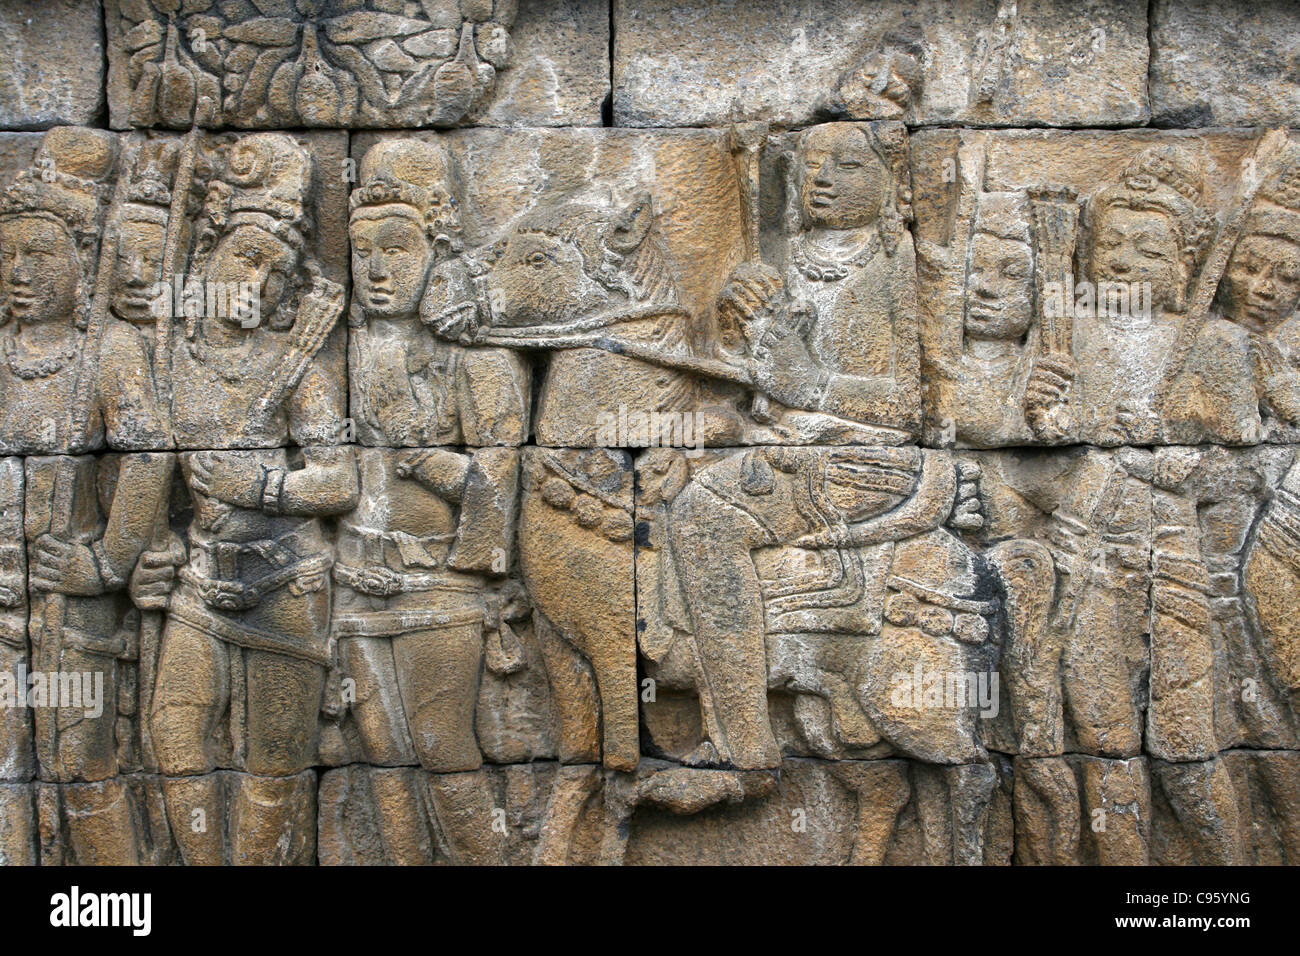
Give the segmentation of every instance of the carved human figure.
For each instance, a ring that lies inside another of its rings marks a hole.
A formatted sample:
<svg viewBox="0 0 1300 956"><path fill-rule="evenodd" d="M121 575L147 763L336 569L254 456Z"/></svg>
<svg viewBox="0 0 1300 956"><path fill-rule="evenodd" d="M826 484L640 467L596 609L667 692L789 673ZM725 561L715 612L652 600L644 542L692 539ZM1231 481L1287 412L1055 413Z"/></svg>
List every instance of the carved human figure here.
<svg viewBox="0 0 1300 956"><path fill-rule="evenodd" d="M1117 183L1105 186L1090 197L1085 210L1086 276L1093 285L1095 315L1079 315L1074 322L1073 351L1079 372L1071 400L1061 370L1036 371L1029 388L1040 401L1072 401L1083 440L1101 444L1148 444L1154 441L1235 443L1258 434L1258 413L1245 331L1214 317L1203 323L1187 313L1193 284L1210 236L1210 218L1202 207L1201 169L1197 160L1177 145L1146 148L1129 163ZM1116 298L1108 290L1122 288L1127 294Z"/></svg>
<svg viewBox="0 0 1300 956"><path fill-rule="evenodd" d="M158 284L162 279L172 188L181 146L176 140L153 140L143 145L132 169L123 171L130 179L126 201L121 208L120 242L114 266L114 288L110 306L114 316L135 326L145 337L151 354L155 336L155 324L159 316ZM188 219L182 228L188 234Z"/></svg>
<svg viewBox="0 0 1300 956"><path fill-rule="evenodd" d="M907 222L910 217L905 132L898 124L830 123L805 131L784 161L787 169L786 200L787 260L783 274L767 266L745 265L736 271L718 300L724 338L741 340L756 389L778 405L757 415L768 430L761 442L901 444L917 432L920 416L920 369L915 256Z"/></svg>
<svg viewBox="0 0 1300 956"><path fill-rule="evenodd" d="M0 335L6 361L0 368L0 449L25 454L75 453L101 449L140 450L168 448L170 441L159 412L142 338L129 325L110 316L101 317L88 338L101 229L105 226L102 194L117 160L117 143L111 134L66 126L46 133L34 166L21 172L0 197L0 278L6 302Z"/></svg>
<svg viewBox="0 0 1300 956"><path fill-rule="evenodd" d="M1003 665L1021 756L1028 758L1056 758L1071 751L1124 761L1147 752L1173 763L1162 779L1166 792L1183 807L1187 823L1221 836L1234 830L1219 825L1226 768L1217 762L1209 586L1196 496L1187 484L1202 460L1195 448L1169 447L1153 449L1087 450L1060 455L1043 468L1003 468L1001 477L1015 486L1006 500L989 508L1010 513L1027 505L1037 506L1045 520L1018 519L1015 534L1040 540L1050 554L1049 576L1021 593L1034 596L1038 626L1023 628L1004 650ZM1074 773L1063 759L1029 759L1017 771L1058 823L1079 815L1081 795ZM1093 837L1103 858L1131 858L1133 833L1119 829ZM1104 787L1109 780L1121 788L1112 799L1123 804L1129 778L1103 773L1092 782ZM1223 863L1235 860L1236 846L1220 841L1211 850ZM1208 786L1221 796L1209 801L1195 793ZM1085 766L1084 783L1102 767L1099 763ZM1202 765L1205 773L1178 770Z"/></svg>
<svg viewBox="0 0 1300 956"><path fill-rule="evenodd" d="M477 445L521 443L526 437L529 392L526 368L508 349L469 348L434 338L419 320L422 299L446 295L457 264L447 256L461 244L450 159L439 145L393 139L368 151L350 204L354 277L351 393L364 438L411 450L356 448L361 487L360 503L340 522L334 617L342 675L354 681L356 696L349 712L367 762L384 767L417 764L426 770L443 837L454 847L457 862L492 862L497 845L489 821L488 787L477 772L482 760L474 723L486 642L492 642L487 665L498 671L522 667L521 652L509 623L528 613L517 584L510 590L506 577L513 564L520 452L511 446L467 450L417 447L431 442ZM386 851L394 861L412 862L425 824L411 775L377 773L370 776Z"/></svg>
<svg viewBox="0 0 1300 956"><path fill-rule="evenodd" d="M170 819L186 862L220 862L223 851L219 827L200 832L178 824L200 809L210 821L230 818L230 855L237 863L300 860L313 846L314 807L302 798L299 776L314 762L317 720L331 654L329 622L333 557L320 518L347 512L358 502L357 466L349 449L330 446L342 432L341 382L322 367L317 353L343 311L342 289L312 271L304 247L311 176L311 156L287 135L259 134L237 140L211 190L193 267L207 282L249 282L259 291L260 323L241 325L238 316L192 318L174 356L176 431L192 443L211 448L234 443L266 448L185 452L180 464L193 501L188 561L180 572L163 637L151 721ZM240 769L226 794L217 767Z"/></svg>
<svg viewBox="0 0 1300 956"><path fill-rule="evenodd" d="M714 458L691 471L680 452L656 452L642 465L638 519L647 526L638 567L638 634L648 673L666 686L692 686L699 698L704 741L682 759L691 768L728 767L749 770L779 766L781 755L768 707L770 690L794 694L794 721L809 750L825 758L865 758L895 753L943 765L952 791L951 813L956 842L946 852L955 860L980 855L973 827L993 787L975 707L915 707L896 693L901 674L910 681L916 665L927 674L988 674L995 666L991 630L999 615L992 569L947 528L962 483L948 452L885 448L758 448ZM901 777L887 801L863 817L874 837L853 852L865 861L883 851L910 793Z"/></svg>
<svg viewBox="0 0 1300 956"><path fill-rule="evenodd" d="M1298 578L1295 569L1297 550L1291 537L1297 524L1297 491L1300 487L1300 467L1293 463L1270 502L1265 506L1244 554L1242 580L1247 593L1253 598L1254 616L1258 623L1271 678L1294 712L1300 717L1300 641L1297 637L1295 622L1283 610L1293 599Z"/></svg>
<svg viewBox="0 0 1300 956"><path fill-rule="evenodd" d="M1300 421L1300 332L1294 316L1300 300L1300 150L1288 142L1275 160L1280 170L1261 182L1252 199L1241 234L1234 245L1217 288L1213 306L1216 314L1248 331L1265 436L1293 440Z"/></svg>
<svg viewBox="0 0 1300 956"><path fill-rule="evenodd" d="M923 242L917 253L934 270L946 301L938 302L927 335L926 360L939 440L986 447L1029 442L1034 439L1025 415L1025 390L1038 350L1038 331L1034 322L1034 253L1029 196L1022 192L981 192L965 205L973 216L967 241L939 247Z"/></svg>
<svg viewBox="0 0 1300 956"><path fill-rule="evenodd" d="M531 393L528 367L519 355L506 348L469 347L432 335L422 322L465 303L473 294L473 277L458 254L463 251L457 179L450 157L440 145L411 140L391 140L375 145L361 161L361 184L351 197L351 232L355 294L351 311L350 366L354 384L350 395L360 443L398 447L519 445L527 439Z"/></svg>
<svg viewBox="0 0 1300 956"><path fill-rule="evenodd" d="M850 448L828 451L773 449L734 453L697 471L668 507L666 541L661 553L660 587L675 593L667 606L679 609L677 628L690 635L706 686L700 688L709 740L687 761L704 765L723 763L747 770L775 766L780 757L767 714L768 638L779 633L858 633L862 657L842 666L855 709L824 690L833 710L865 710L862 747L886 738L905 751L941 762L977 761L982 753L971 723L929 728L934 738L928 741L889 703L885 682L909 652L952 657L950 670L977 671L956 665L987 640L988 630L980 615L994 613L974 599L980 573L961 542L942 527L951 514L958 486L955 464L945 453L881 448ZM860 613L830 611L838 603L821 593L839 579L846 592L879 590L875 620L868 599ZM814 560L841 564L845 570L824 580L810 572L803 582L790 578L794 566L818 567ZM917 594L948 608L948 615L919 611ZM914 630L923 617L935 640ZM948 620L946 631L929 620ZM891 589L901 596L886 600L885 591Z"/></svg>
<svg viewBox="0 0 1300 956"><path fill-rule="evenodd" d="M34 167L21 173L0 197L0 277L8 304L5 367L0 373L5 439L28 452L85 450L108 442L117 447L166 448L170 440L155 401L141 339L130 327L109 315L102 293L92 301L89 289L118 241L119 220L103 221L101 180L108 179L118 156L113 138L97 131L67 128L46 133ZM162 505L174 459L166 452L103 457L28 457L22 508L32 602L28 628L34 650L29 669L98 687L100 707L45 707L35 710L36 754L46 780L109 781L94 793L80 792L69 799L76 814L70 829L107 859L119 859L96 834L110 831L131 832L115 775L138 765L134 720L135 646L130 637L134 615L125 590L149 536L148 526ZM117 843L129 854L135 843L128 839ZM100 246L100 230L110 233Z"/></svg>

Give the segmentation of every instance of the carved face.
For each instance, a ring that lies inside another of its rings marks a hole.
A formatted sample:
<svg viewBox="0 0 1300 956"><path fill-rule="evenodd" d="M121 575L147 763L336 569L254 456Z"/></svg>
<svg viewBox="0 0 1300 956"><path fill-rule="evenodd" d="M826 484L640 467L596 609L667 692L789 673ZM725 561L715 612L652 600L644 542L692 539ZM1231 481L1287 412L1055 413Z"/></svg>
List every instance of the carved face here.
<svg viewBox="0 0 1300 956"><path fill-rule="evenodd" d="M289 278L296 265L296 253L290 246L269 232L251 224L242 224L233 229L221 239L208 265L205 281L226 284L227 289L234 290L244 283L258 291L260 314L263 318L269 317L278 306L289 285ZM241 324L241 318L234 309L220 318L234 325Z"/></svg>
<svg viewBox="0 0 1300 956"><path fill-rule="evenodd" d="M1296 309L1300 299L1300 245L1279 237L1248 234L1238 242L1228 263L1218 295L1226 317L1254 331L1267 332L1282 322Z"/></svg>
<svg viewBox="0 0 1300 956"><path fill-rule="evenodd" d="M815 227L841 229L856 228L871 224L879 215L888 175L880 161L867 145L861 132L850 127L821 127L808 134L803 146L800 173L800 192L805 217Z"/></svg>
<svg viewBox="0 0 1300 956"><path fill-rule="evenodd" d="M113 311L119 318L134 322L153 322L151 305L156 283L160 281L164 254L165 230L161 224L142 222L124 222L122 229L121 241L118 248L115 272Z"/></svg>
<svg viewBox="0 0 1300 956"><path fill-rule="evenodd" d="M431 254L423 232L417 223L407 216L394 215L381 218L356 220L351 224L352 256L352 271L355 293L367 314L384 317L412 315L417 311L425 286Z"/></svg>
<svg viewBox="0 0 1300 956"><path fill-rule="evenodd" d="M493 268L489 278L489 290L496 319L506 325L515 326L561 322L587 314L604 306L611 296L585 273L581 256L575 245L539 232L521 232L510 236L501 258Z"/></svg>
<svg viewBox="0 0 1300 956"><path fill-rule="evenodd" d="M0 280L12 314L21 322L31 324L71 317L76 309L81 272L74 242L62 226L41 217L23 216L0 223Z"/></svg>
<svg viewBox="0 0 1300 956"><path fill-rule="evenodd" d="M1103 210L1096 224L1091 253L1090 270L1092 280L1097 283L1150 283L1152 302L1157 307L1171 307L1180 300L1189 276L1189 268L1179 244L1177 233L1168 215L1158 210L1138 210L1112 205Z"/></svg>
<svg viewBox="0 0 1300 956"><path fill-rule="evenodd" d="M1017 340L1024 336L1032 320L1032 290L1033 268L1031 249L1027 243L978 232L972 242L972 255L967 288L965 331L967 337L979 339Z"/></svg>

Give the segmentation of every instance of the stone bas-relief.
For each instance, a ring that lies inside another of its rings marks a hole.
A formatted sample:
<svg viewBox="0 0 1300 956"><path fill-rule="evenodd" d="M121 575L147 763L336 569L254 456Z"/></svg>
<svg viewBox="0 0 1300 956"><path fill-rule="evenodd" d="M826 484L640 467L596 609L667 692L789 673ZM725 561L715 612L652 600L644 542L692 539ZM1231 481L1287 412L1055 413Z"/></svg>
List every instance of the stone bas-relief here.
<svg viewBox="0 0 1300 956"><path fill-rule="evenodd" d="M7 360L0 368L0 448L10 454L46 454L198 448L333 444L342 439L345 409L344 258L344 137L335 133L158 136L61 127L44 134L30 166L17 172L0 197L0 227L6 234L5 283L7 303L0 339Z"/></svg>
<svg viewBox="0 0 1300 956"><path fill-rule="evenodd" d="M0 77L0 379L0 862L29 865L1284 864L1300 860L1300 352L1300 146L1290 131L1288 78L1253 60L1285 60L1285 9L1228 5L1218 20L1171 2L814 3L756 14L740 5L578 0L71 0L40 22L0 14L17 52ZM107 44L108 73L57 50ZM50 29L84 6L79 29ZM1221 34L1251 40L1235 59Z"/></svg>
<svg viewBox="0 0 1300 956"><path fill-rule="evenodd" d="M58 124L93 124L103 119L104 47L101 0L69 0L52 11L36 11L23 4L9 4L0 10L0 35L14 54L0 74L0 128L11 130L43 129Z"/></svg>
<svg viewBox="0 0 1300 956"><path fill-rule="evenodd" d="M917 135L912 148L927 406L926 440L938 444L989 447L1032 444L1248 444L1296 440L1298 383L1292 344L1300 247L1300 151L1283 130L1258 133L932 132Z"/></svg>
<svg viewBox="0 0 1300 956"><path fill-rule="evenodd" d="M122 101L115 105L115 120L122 125L177 127L229 125L258 128L305 126L450 125L462 119L494 86L497 70L509 65L511 27L518 7L513 1L411 4L413 17L385 11L390 4L316 3L273 5L265 13L248 5L186 4L182 13L171 4L131 0L111 3L107 12L115 69L121 73L112 86Z"/></svg>
<svg viewBox="0 0 1300 956"><path fill-rule="evenodd" d="M849 0L820 0L773 10L735 2L617 0L613 54L615 122L621 126L721 125L738 118L801 126L838 117L857 119L904 119L910 124L1106 126L1139 125L1148 119L1146 84L1148 55L1146 6L1119 0L1095 0L1067 5L1039 0L977 0L955 3L885 2L864 7Z"/></svg>
<svg viewBox="0 0 1300 956"><path fill-rule="evenodd" d="M459 133L443 137L357 139L361 184L352 197L353 276L358 290L350 316L350 391L360 442L379 444L459 441L574 446L907 443L920 425L920 363L906 131L900 123L836 124L768 141L761 126L728 131ZM413 348L423 368L414 375L392 366Z"/></svg>
<svg viewBox="0 0 1300 956"><path fill-rule="evenodd" d="M600 102L608 89L607 60L602 35L609 31L607 7L583 0L552 4L529 0L396 0L253 3L242 2L172 3L161 0L107 0L104 11L109 53L108 102L112 128L237 128L241 129L330 128L410 128L467 125L600 125Z"/></svg>
<svg viewBox="0 0 1300 956"><path fill-rule="evenodd" d="M774 769L789 759L921 761L944 778L955 817L972 827L989 805L997 763L1014 754L1014 805L1033 835L1017 845L1017 862L1246 862L1295 852L1289 797L1297 712L1290 616L1295 466L1293 447L1176 447L963 453L911 448L760 448L710 452L695 461L668 449L638 459L638 636L645 674L655 682L655 698L642 704L645 751L688 768ZM1116 815L1104 838L1083 832L1098 810ZM977 831L953 831L953 848L975 845Z"/></svg>

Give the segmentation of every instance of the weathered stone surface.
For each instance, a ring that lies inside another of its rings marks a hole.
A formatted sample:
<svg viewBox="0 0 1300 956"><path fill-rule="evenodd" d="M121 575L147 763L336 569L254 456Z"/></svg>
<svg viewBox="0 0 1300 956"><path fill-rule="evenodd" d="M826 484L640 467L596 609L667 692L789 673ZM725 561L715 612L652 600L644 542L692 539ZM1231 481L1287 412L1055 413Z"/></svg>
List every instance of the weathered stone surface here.
<svg viewBox="0 0 1300 956"><path fill-rule="evenodd" d="M1229 126L1294 126L1300 110L1300 80L1295 71L1296 36L1300 23L1300 13L1294 5L1276 0L1215 5L1158 0L1152 5L1150 88L1152 122L1163 126L1178 127Z"/></svg>
<svg viewBox="0 0 1300 956"><path fill-rule="evenodd" d="M927 131L916 136L913 160L924 362L927 380L927 442L944 445L1215 443L1234 444L1295 440L1300 393L1292 340L1300 282L1300 147L1284 133L1205 132Z"/></svg>
<svg viewBox="0 0 1300 956"><path fill-rule="evenodd" d="M498 73L494 94L473 110L466 125L516 127L539 126L601 126L603 105L610 94L609 52L609 4L600 0L521 0L513 27L509 30L511 50L509 68Z"/></svg>
<svg viewBox="0 0 1300 956"><path fill-rule="evenodd" d="M998 712L996 673L1001 616L993 570L949 525L960 524L959 486L969 482L947 451L854 447L839 449L772 448L709 453L692 461L679 451L654 452L639 461L638 634L648 677L670 690L692 690L699 701L698 735L690 752L670 726L659 748L691 765L776 768L783 752L841 759L901 755L941 764L974 764L989 759L980 738L978 696L990 717ZM956 674L963 678L961 699L922 701L923 684L938 679L942 690ZM780 706L787 741L778 741L768 693L788 697ZM653 739L659 718L646 718Z"/></svg>
<svg viewBox="0 0 1300 956"><path fill-rule="evenodd" d="M468 345L480 372L456 359L458 389L497 388L503 429L480 423L468 441L518 441L514 410L504 413L506 379L538 382L530 429L537 444L564 446L728 445L750 443L903 443L915 434L919 421L919 348L905 130L899 123L833 125L766 144L762 128L730 131L463 132L440 139L411 140L354 138L363 176L405 176L438 195L421 200L430 250L426 262L375 255L371 236L364 241L369 261L354 257L353 276L367 268L384 287L405 267L425 277L419 317L453 348L440 347L449 362ZM385 354L378 344L396 333L370 323L352 336L353 400L362 442L452 440L467 423L447 421L443 434L399 437L408 427L393 421L388 437L374 431L380 417L406 414L371 398L362 370L377 372ZM384 205L363 186L353 203ZM414 308L418 282L401 301ZM788 169L773 182L763 172ZM763 263L769 253L782 267Z"/></svg>
<svg viewBox="0 0 1300 956"><path fill-rule="evenodd" d="M910 123L1093 126L1141 124L1148 118L1146 6L1127 0L1100 0L1067 5L1051 2L892 3L864 5L838 0L773 8L735 3L617 0L614 12L614 112L617 126L719 125L740 117L796 126L844 115L856 119L904 119Z"/></svg>
<svg viewBox="0 0 1300 956"><path fill-rule="evenodd" d="M1132 0L774 5L516 0L109 0L110 81L111 129L59 125L28 106L0 147L0 862L34 864L1278 864L1300 856L1300 143L1289 129L1286 9L1151 5ZM0 127L10 73L36 90L28 37L0 76ZM1146 125L1148 45L1156 128ZM67 3L52 20L87 18Z"/></svg>
<svg viewBox="0 0 1300 956"><path fill-rule="evenodd" d="M23 454L118 450L276 446L292 439L301 446L342 441L346 399L344 330L346 137L339 133L280 134L131 138L96 130L64 126L45 134L31 166L17 172L0 200L11 258L6 265L13 321L1 334L7 364L0 368L0 450Z"/></svg>
<svg viewBox="0 0 1300 956"><path fill-rule="evenodd" d="M596 767L544 763L492 768L466 774L434 774L416 770L349 767L327 772L321 781L321 864L446 863L465 865L535 864L732 865L817 864L1007 864L1011 855L1010 765L938 768L900 760L830 764L804 760L785 761L779 774L686 768L650 759L634 775L602 772Z"/></svg>
<svg viewBox="0 0 1300 956"><path fill-rule="evenodd" d="M142 766L145 735L141 717L148 712L148 691L142 709L138 691L141 654L146 655L145 673L152 673L157 652L158 616L142 612L132 601L131 579L160 513L164 519L174 455L163 454L102 457L31 457L26 459L24 520L31 608L28 620L30 689L20 685L32 713L35 748L41 779L58 782L102 781Z"/></svg>
<svg viewBox="0 0 1300 956"><path fill-rule="evenodd" d="M904 760L826 762L788 759L772 787L742 800L720 800L712 807L694 812L670 798L674 781L661 784L644 799L645 808L632 816L625 863L670 865L723 863L737 865L808 864L1006 865L1011 858L1009 770L998 764L941 767ZM727 771L675 770L660 775L722 776Z"/></svg>
<svg viewBox="0 0 1300 956"><path fill-rule="evenodd" d="M29 668L27 631L28 609L26 548L24 542L24 465L20 458L2 458L0 462L0 676L5 683L3 701L4 707L0 712L0 781L26 781L35 778L37 766L33 749L31 711L19 704L20 684L26 684L20 678ZM25 701L26 687L20 689Z"/></svg>
<svg viewBox="0 0 1300 956"><path fill-rule="evenodd" d="M6 132L0 134L0 173L6 183L13 175L32 164L41 142L42 134L29 132Z"/></svg>
<svg viewBox="0 0 1300 956"><path fill-rule="evenodd" d="M1232 751L1205 762L1171 763L1139 757L1123 761L1069 754L1063 757L1015 758L1015 863L1023 865L1294 865L1300 848L1296 836L1294 791L1300 770L1294 751Z"/></svg>
<svg viewBox="0 0 1300 956"><path fill-rule="evenodd" d="M196 319L184 302L172 312L169 357L159 352L156 320L153 336L157 387L170 397L170 414L176 445L181 448L277 448L291 443L301 447L332 445L346 440L345 322L347 269L345 255L346 137L339 133L309 133L297 138L276 132L226 138L203 165L211 173L197 184L204 211L192 224L192 245L179 250L172 275L181 274L207 297L251 299L250 309L203 307Z"/></svg>
<svg viewBox="0 0 1300 956"><path fill-rule="evenodd" d="M330 2L307 7L292 4L188 3L173 16L168 5L139 0L108 0L105 9L109 50L108 95L113 128L215 126L254 129L305 127L406 127L476 125L600 125L600 103L607 89L607 13L589 0L577 0L557 6L511 0L477 3L440 2Z"/></svg>
<svg viewBox="0 0 1300 956"><path fill-rule="evenodd" d="M1296 747L1295 678L1290 619L1281 607L1294 599L1294 579L1281 555L1292 553L1284 538L1294 519L1294 447L1265 447L1243 450L1206 447L982 453L977 457L984 526L976 536L988 542L1033 540L1042 568L1021 567L1021 609L1039 619L1025 630L1025 641L1003 644L1001 672L1022 755L1049 756L1075 752L1127 759L1143 751L1169 761L1205 761L1220 751L1242 746L1266 749ZM1009 595L1008 616L1017 615Z"/></svg>
<svg viewBox="0 0 1300 956"><path fill-rule="evenodd" d="M38 838L33 785L25 783L0 783L0 865L13 866L34 866L38 860Z"/></svg>
<svg viewBox="0 0 1300 956"><path fill-rule="evenodd" d="M58 0L47 4L8 4L0 9L0 36L8 53L0 70L0 129L41 129L63 124L93 124L105 117L104 35L100 0Z"/></svg>
<svg viewBox="0 0 1300 956"><path fill-rule="evenodd" d="M291 777L269 777L227 772L169 779L145 774L131 774L93 783L35 785L40 830L40 864L45 866L227 865L307 865L315 862L316 773L309 771Z"/></svg>

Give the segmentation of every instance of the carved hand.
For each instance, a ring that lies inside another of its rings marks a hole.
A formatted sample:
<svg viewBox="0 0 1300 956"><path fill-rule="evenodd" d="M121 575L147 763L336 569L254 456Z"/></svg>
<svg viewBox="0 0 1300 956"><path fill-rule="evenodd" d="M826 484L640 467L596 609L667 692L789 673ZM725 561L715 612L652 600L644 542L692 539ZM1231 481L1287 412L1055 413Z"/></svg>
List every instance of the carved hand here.
<svg viewBox="0 0 1300 956"><path fill-rule="evenodd" d="M1025 411L1027 419L1033 427L1036 420L1041 422L1050 408L1066 404L1070 389L1077 375L1077 365L1069 355L1061 353L1036 356L1025 390Z"/></svg>
<svg viewBox="0 0 1300 956"><path fill-rule="evenodd" d="M134 604L142 610L165 610L174 586L177 568L183 565L186 559L186 549L180 537L172 533L167 550L144 552L130 578L128 590Z"/></svg>
<svg viewBox="0 0 1300 956"><path fill-rule="evenodd" d="M818 410L830 375L811 355L804 340L791 329L777 327L766 331L753 351L751 370L755 384L761 391L787 407L811 410Z"/></svg>
<svg viewBox="0 0 1300 956"><path fill-rule="evenodd" d="M957 466L959 482L953 510L948 522L949 526L960 531L976 531L984 527L985 521L980 494L980 480L983 472L978 463L958 461Z"/></svg>
<svg viewBox="0 0 1300 956"><path fill-rule="evenodd" d="M302 298L294 328L295 338L303 345L313 344L313 340L328 331L342 313L345 306L345 295L342 285L318 275L313 277L312 287Z"/></svg>
<svg viewBox="0 0 1300 956"><path fill-rule="evenodd" d="M445 340L468 345L473 343L480 332L479 310L477 304L471 301L455 303L440 311L427 320L427 324L436 336Z"/></svg>
<svg viewBox="0 0 1300 956"><path fill-rule="evenodd" d="M1269 339L1253 335L1251 345L1256 374L1262 386L1265 399L1277 417L1287 424L1300 424L1300 375L1275 343Z"/></svg>
<svg viewBox="0 0 1300 956"><path fill-rule="evenodd" d="M35 561L31 571L31 586L39 591L56 592L76 596L93 596L105 593L107 587L91 549L86 545L64 542L46 533L37 539Z"/></svg>
<svg viewBox="0 0 1300 956"><path fill-rule="evenodd" d="M423 451L403 459L397 463L396 470L399 477L415 480L437 494L454 502L459 501L468 469L468 457L445 449L434 448Z"/></svg>
<svg viewBox="0 0 1300 956"><path fill-rule="evenodd" d="M746 263L734 270L727 284L718 297L717 310L726 334L743 339L751 348L763 329L779 322L785 305L783 280L777 270L762 263Z"/></svg>

